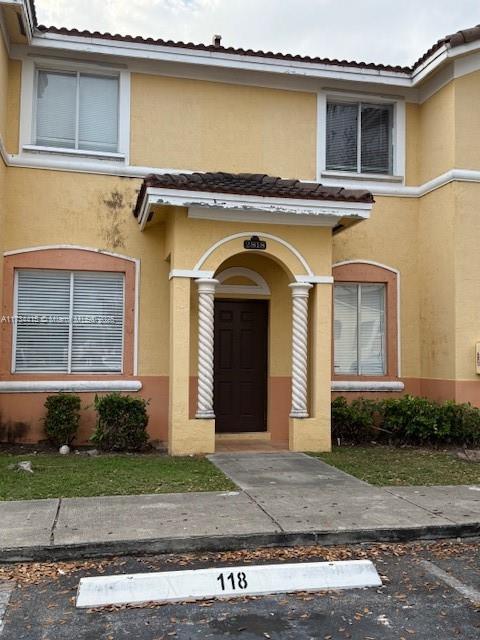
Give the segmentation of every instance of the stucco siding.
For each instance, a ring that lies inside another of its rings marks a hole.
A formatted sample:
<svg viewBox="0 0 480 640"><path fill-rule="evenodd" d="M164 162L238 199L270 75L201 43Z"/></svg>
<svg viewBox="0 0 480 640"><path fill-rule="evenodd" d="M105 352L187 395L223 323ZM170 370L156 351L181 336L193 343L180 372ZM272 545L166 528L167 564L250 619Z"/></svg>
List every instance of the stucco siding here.
<svg viewBox="0 0 480 640"><path fill-rule="evenodd" d="M251 172L267 173L287 178L314 179L316 166L316 94L157 76L132 73L131 84L132 89L131 150L132 163L136 165L208 171Z"/></svg>

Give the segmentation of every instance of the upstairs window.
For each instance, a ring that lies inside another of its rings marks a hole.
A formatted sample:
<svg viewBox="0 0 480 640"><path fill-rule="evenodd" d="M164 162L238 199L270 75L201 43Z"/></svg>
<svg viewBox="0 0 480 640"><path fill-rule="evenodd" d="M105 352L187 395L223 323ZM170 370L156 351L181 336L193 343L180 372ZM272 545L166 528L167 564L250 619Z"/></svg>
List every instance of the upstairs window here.
<svg viewBox="0 0 480 640"><path fill-rule="evenodd" d="M354 102L328 101L327 106L326 158L326 170L378 174L393 174L392 136L393 124L393 106L389 104L378 104Z"/></svg>
<svg viewBox="0 0 480 640"><path fill-rule="evenodd" d="M36 104L36 144L40 146L111 153L118 151L119 107L119 78L115 76L98 75L76 72L38 70L37 75Z"/></svg>
<svg viewBox="0 0 480 640"><path fill-rule="evenodd" d="M341 375L370 375L383 376L386 372L385 292L385 284L352 284L335 284L334 289L334 373Z"/></svg>

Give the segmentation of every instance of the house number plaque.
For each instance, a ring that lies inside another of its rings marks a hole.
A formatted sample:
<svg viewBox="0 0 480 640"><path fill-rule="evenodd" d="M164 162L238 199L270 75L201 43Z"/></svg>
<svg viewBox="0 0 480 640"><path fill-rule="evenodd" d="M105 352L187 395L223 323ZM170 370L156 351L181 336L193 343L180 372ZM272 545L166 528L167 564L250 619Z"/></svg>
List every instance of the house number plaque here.
<svg viewBox="0 0 480 640"><path fill-rule="evenodd" d="M244 249L251 250L265 250L267 246L266 241L260 240L258 236L252 236L251 238L244 241Z"/></svg>

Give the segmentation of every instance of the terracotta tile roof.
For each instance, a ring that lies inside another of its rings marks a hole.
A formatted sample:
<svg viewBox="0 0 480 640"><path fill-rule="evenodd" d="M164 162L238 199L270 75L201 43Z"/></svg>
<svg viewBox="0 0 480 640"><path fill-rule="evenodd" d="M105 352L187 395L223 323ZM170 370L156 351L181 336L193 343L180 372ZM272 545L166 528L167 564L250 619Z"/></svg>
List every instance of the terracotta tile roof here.
<svg viewBox="0 0 480 640"><path fill-rule="evenodd" d="M475 27L457 31L440 39L431 47L413 64L412 69L413 70L419 66L445 44L452 48L475 41L480 40L480 25L473 26Z"/></svg>
<svg viewBox="0 0 480 640"><path fill-rule="evenodd" d="M348 67L354 67L377 70L410 73L410 67L396 65L392 65L333 59L267 51L210 45L188 42L148 38L137 36L115 34L84 30L61 28L53 26L38 25L38 30L44 33L52 33L70 36L74 36L131 42L168 47L190 49L200 51L220 52L228 54L276 59L295 62L303 62Z"/></svg>
<svg viewBox="0 0 480 640"><path fill-rule="evenodd" d="M341 187L329 187L313 182L304 182L294 179L284 179L263 174L254 174L244 173L236 174L221 172L205 172L207 173L177 174L149 174L143 181L134 211L134 216L138 215L147 187L191 191L207 192L276 198L306 199L313 200L363 203L373 203L374 199L369 191L358 189L345 189Z"/></svg>
<svg viewBox="0 0 480 640"><path fill-rule="evenodd" d="M439 40L429 49L411 66L392 65L377 63L369 63L362 61L353 61L303 55L230 47L219 46L188 42L149 38L138 36L114 34L106 32L72 29L61 27L37 25L37 29L43 33L51 33L72 36L131 42L175 48L190 49L200 51L220 52L228 54L278 59L287 61L312 63L336 66L361 68L410 74L431 55L445 44L453 48L469 42L480 40L480 25L451 34ZM33 12L35 11L34 0L30 0Z"/></svg>

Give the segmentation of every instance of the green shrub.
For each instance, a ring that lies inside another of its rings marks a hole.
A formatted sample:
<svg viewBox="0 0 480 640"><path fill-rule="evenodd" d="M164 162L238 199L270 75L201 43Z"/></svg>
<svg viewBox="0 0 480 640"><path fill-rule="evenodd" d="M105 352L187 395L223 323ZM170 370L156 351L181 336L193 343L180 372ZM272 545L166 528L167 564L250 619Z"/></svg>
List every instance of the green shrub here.
<svg viewBox="0 0 480 640"><path fill-rule="evenodd" d="M446 438L449 442L466 446L476 446L480 445L480 409L474 407L469 403L457 404L452 401L447 401L440 406L440 414L439 419L441 430L446 436Z"/></svg>
<svg viewBox="0 0 480 640"><path fill-rule="evenodd" d="M467 404L457 404L451 400L442 404L420 397L406 395L399 398L392 398L377 402L360 398L349 403L344 397L338 397L332 401L332 437L335 442L338 438L347 443L356 444L372 440L383 441L387 440L397 444L428 445L450 444L468 446L480 446L480 409Z"/></svg>
<svg viewBox="0 0 480 640"><path fill-rule="evenodd" d="M59 393L47 397L44 405L47 411L44 421L44 429L48 440L54 445L59 446L66 444L70 445L75 438L79 425L81 404L80 397L75 394Z"/></svg>
<svg viewBox="0 0 480 640"><path fill-rule="evenodd" d="M383 427L390 435L393 440L404 443L413 444L436 443L442 440L444 436L442 432L445 427L440 428L440 405L425 398L406 395L400 398L384 400L381 404L381 410L383 418Z"/></svg>
<svg viewBox="0 0 480 640"><path fill-rule="evenodd" d="M345 397L341 396L336 398L332 401L332 437L335 442L339 439L342 441L356 444L372 440L375 436L375 432L377 405L374 401L362 398L356 399L349 404Z"/></svg>
<svg viewBox="0 0 480 640"><path fill-rule="evenodd" d="M146 430L148 424L147 401L140 398L134 398L128 395L121 395L116 392L99 397L95 396L95 408L97 412L97 420L96 429L91 439L100 449L115 451L136 451L144 448L149 439Z"/></svg>

